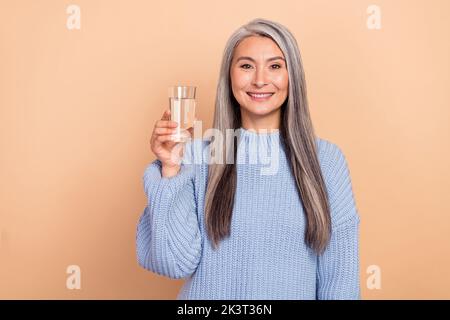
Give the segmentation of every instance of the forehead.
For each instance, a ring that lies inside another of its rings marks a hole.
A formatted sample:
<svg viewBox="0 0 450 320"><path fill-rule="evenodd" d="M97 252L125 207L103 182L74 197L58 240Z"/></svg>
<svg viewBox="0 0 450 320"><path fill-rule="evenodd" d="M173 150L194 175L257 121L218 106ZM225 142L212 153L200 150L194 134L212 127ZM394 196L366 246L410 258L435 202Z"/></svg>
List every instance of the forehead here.
<svg viewBox="0 0 450 320"><path fill-rule="evenodd" d="M242 55L254 57L265 56L269 57L270 56L280 56L284 57L283 53L275 42L271 38L260 36L251 36L242 40L236 48L235 51L235 57L238 57Z"/></svg>

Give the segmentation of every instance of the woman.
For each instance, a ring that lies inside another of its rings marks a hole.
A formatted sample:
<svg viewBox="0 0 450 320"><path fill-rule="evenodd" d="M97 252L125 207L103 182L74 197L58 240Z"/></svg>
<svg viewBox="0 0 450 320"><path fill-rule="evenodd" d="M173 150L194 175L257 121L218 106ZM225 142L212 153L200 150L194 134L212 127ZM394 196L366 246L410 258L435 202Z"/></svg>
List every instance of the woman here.
<svg viewBox="0 0 450 320"><path fill-rule="evenodd" d="M187 278L178 295L177 299L360 299L359 274L359 215L355 205L349 173L345 157L338 146L315 136L308 109L304 72L298 47L293 35L282 25L265 19L255 19L237 30L230 38L225 48L217 92L213 128L224 136L226 130L235 129L237 144L214 144L207 139L190 139L178 158L173 156L174 147L181 145L171 141L170 135L175 124L171 122L167 111L156 124L151 139L151 148L158 158L145 169L143 181L148 203L139 221L137 232L137 254L140 265L158 274L174 278ZM213 158L212 146L216 154L233 152L233 161L198 161L194 164L188 159L194 155L204 157L205 152ZM263 173L264 166L259 163L248 163L257 154L270 154L271 171ZM219 142L223 139L210 139Z"/></svg>

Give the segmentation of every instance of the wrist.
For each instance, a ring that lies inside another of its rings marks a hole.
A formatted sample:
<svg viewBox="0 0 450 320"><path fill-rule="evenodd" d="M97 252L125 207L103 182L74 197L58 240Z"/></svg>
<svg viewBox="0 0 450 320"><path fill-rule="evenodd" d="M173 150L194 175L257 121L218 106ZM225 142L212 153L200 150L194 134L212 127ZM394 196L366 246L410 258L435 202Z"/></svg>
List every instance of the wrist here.
<svg viewBox="0 0 450 320"><path fill-rule="evenodd" d="M162 168L162 176L168 178L172 177L176 175L177 175L181 168L181 166L179 165L170 166L166 165L163 165Z"/></svg>

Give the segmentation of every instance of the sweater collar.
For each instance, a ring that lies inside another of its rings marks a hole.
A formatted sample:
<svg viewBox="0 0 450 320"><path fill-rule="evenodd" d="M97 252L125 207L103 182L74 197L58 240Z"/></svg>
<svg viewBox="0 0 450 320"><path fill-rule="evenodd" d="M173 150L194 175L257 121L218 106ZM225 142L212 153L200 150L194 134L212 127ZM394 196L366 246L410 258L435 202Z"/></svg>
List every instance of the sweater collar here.
<svg viewBox="0 0 450 320"><path fill-rule="evenodd" d="M265 130L258 131L250 130L241 127L239 128L240 138L237 157L239 163L247 163L252 164L261 163L259 164L270 163L276 161L278 164L278 159L283 149L280 138L280 129L271 131Z"/></svg>
<svg viewBox="0 0 450 320"><path fill-rule="evenodd" d="M240 131L242 136L244 136L262 139L273 138L277 137L281 134L279 129L274 129L270 130L266 129L262 130L246 129L242 127L241 126L238 130Z"/></svg>

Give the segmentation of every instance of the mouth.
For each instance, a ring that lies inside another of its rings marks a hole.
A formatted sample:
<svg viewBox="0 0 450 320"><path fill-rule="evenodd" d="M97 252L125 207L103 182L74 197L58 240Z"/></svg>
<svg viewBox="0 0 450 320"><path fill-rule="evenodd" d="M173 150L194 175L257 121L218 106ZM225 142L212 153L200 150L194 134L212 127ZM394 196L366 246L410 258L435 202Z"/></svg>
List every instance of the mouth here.
<svg viewBox="0 0 450 320"><path fill-rule="evenodd" d="M247 92L247 93L253 101L258 101L258 102L262 101L266 101L270 99L274 94L273 92L258 93L254 92Z"/></svg>

